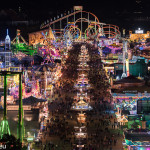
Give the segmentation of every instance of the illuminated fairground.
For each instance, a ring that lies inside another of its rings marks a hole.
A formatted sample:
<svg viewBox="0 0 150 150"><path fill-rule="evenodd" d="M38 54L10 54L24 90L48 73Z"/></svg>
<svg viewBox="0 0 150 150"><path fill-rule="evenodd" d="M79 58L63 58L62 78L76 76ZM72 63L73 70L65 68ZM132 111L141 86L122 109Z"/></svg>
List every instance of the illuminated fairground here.
<svg viewBox="0 0 150 150"><path fill-rule="evenodd" d="M15 135L19 141L30 148L38 149L47 148L56 150L61 149L66 150L77 149L81 150L85 148L90 149L101 149L121 150L121 148L132 150L142 150L141 148L148 150L150 139L149 135L150 131L149 103L150 94L149 90L150 82L147 78L149 61L146 57L146 51L141 50L148 50L149 45L146 41L146 35L140 35L145 37L145 40L137 44L132 50L130 44L130 40L126 38L121 38L121 34L118 26L110 24L102 23L93 13L83 10L83 6L75 6L73 11L57 17L53 20L41 24L39 31L29 33L29 40L25 40L21 34L21 30L17 29L15 38L11 41L8 30L5 41L0 42L0 59L0 93L0 101L2 113L0 115L1 122L0 127L0 136L2 139L5 134L11 135ZM134 40L138 38L130 32L130 38ZM119 141L116 145L114 141Z"/></svg>
<svg viewBox="0 0 150 150"><path fill-rule="evenodd" d="M87 70L88 65L87 64L87 59L85 59L85 60L79 63L78 68L79 72L81 72L81 74L78 75L78 79L76 81L75 88L80 91L78 93L77 91L77 96L74 96L74 100L75 100L72 106L72 108L73 110L82 111L92 110L92 108L89 104L90 98L87 94L87 90L91 87L89 83L89 80L86 74L82 73L83 72L81 71ZM81 51L79 55L79 56L78 60L79 58L80 60L81 56L85 56L85 55L89 57L88 51L84 45L81 46ZM79 113L78 121L83 123L85 120L84 114L82 112L80 115Z"/></svg>
<svg viewBox="0 0 150 150"><path fill-rule="evenodd" d="M99 20L93 13L89 12L83 10L83 7L77 8L79 7L74 7L74 12L71 13L67 15L54 20L46 24L42 24L41 27L41 31L36 32L32 33L29 34L29 45L46 44L51 43L52 41L57 47L58 47L63 44L69 48L72 44L74 42L76 42L84 40L91 40L95 39L102 42L101 37L106 37L112 40L112 41L116 41L116 39L120 37L120 32L118 27L114 25L102 23ZM113 42L109 43L113 45ZM57 42L53 42L54 41L58 41Z"/></svg>

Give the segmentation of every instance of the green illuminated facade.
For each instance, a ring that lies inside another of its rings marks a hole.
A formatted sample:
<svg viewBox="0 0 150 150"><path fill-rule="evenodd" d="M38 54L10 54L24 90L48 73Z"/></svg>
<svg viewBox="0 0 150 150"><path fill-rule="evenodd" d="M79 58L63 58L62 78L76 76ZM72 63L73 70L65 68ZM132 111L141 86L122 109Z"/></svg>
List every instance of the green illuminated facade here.
<svg viewBox="0 0 150 150"><path fill-rule="evenodd" d="M22 52L28 55L34 56L32 55L37 54L37 50L32 48L32 46L29 46L24 43L21 43L17 44L12 44L11 47L13 54L15 53Z"/></svg>

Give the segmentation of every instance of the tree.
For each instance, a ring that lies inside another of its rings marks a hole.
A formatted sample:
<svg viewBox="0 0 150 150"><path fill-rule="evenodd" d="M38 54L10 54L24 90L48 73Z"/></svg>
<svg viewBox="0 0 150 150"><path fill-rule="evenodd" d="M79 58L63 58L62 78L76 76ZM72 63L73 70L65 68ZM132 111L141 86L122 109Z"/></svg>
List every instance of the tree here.
<svg viewBox="0 0 150 150"><path fill-rule="evenodd" d="M132 125L133 128L136 129L137 129L139 124L136 122L135 121Z"/></svg>

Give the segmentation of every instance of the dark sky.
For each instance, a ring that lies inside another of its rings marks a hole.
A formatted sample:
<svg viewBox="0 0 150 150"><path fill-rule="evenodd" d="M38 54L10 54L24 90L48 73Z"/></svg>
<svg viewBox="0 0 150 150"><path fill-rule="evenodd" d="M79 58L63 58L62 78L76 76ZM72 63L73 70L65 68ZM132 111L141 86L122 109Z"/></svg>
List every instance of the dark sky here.
<svg viewBox="0 0 150 150"><path fill-rule="evenodd" d="M27 12L30 11L52 11L67 10L71 9L73 6L74 5L82 5L84 6L84 10L95 11L101 13L102 15L106 15L111 13L113 12L126 10L128 11L132 10L133 7L134 9L135 0L39 0L41 1L35 0L14 0L10 1L6 1L2 1L6 4L0 5L0 8L11 8L18 9L18 8L20 5L22 9ZM148 2L148 0L143 0L146 1Z"/></svg>
<svg viewBox="0 0 150 150"><path fill-rule="evenodd" d="M114 15L115 17L115 14L113 13L118 12L129 11L129 12L134 10L136 6L134 5L136 4L135 1L137 0L39 0L13 0L9 1L3 1L4 5L0 5L1 10L3 8L12 8L17 10L20 5L22 9L25 13L30 12L36 11L39 12L39 11L43 12L47 12L51 11L55 12L57 11L70 10L73 6L74 5L82 5L84 6L84 10L88 10L89 11L98 13L98 16L102 15L103 16ZM150 3L149 0L140 0L143 2L141 2L144 8L144 9L148 9L150 5L148 4Z"/></svg>
<svg viewBox="0 0 150 150"><path fill-rule="evenodd" d="M15 9L17 12L20 5L22 12L23 12L27 14L27 16L38 19L43 17L48 19L51 17L55 17L57 13L58 15L65 12L66 9L66 11L70 11L73 7L75 5L83 5L84 9L84 10L92 12L98 17L101 22L109 23L118 25L122 24L123 26L124 22L125 22L132 25L132 19L128 22L127 18L132 16L133 12L137 11L138 10L142 10L146 16L150 16L150 0L141 0L141 2L139 6L135 5L137 0L39 0L41 1L35 0L13 0L9 1L9 2L5 0L3 5L0 5L0 9L9 8Z"/></svg>
<svg viewBox="0 0 150 150"><path fill-rule="evenodd" d="M84 10L93 12L96 15L100 18L103 17L109 17L113 16L114 17L116 16L117 18L116 12L125 11L131 11L134 6L135 2L135 0L39 0L13 0L9 1L3 1L4 5L0 5L0 9L7 8L11 8L17 10L18 10L19 6L21 7L23 12L27 13L29 15L38 14L35 16L39 17L38 16L48 13L47 14L51 12L57 13L67 11L72 9L74 5L83 5L84 9ZM145 0L143 1L147 1L149 0Z"/></svg>

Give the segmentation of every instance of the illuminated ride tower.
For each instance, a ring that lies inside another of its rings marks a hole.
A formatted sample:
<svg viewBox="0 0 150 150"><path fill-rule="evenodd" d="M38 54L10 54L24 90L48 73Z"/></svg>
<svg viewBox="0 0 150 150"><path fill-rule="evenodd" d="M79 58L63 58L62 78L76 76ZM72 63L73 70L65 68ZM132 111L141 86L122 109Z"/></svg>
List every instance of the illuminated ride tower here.
<svg viewBox="0 0 150 150"><path fill-rule="evenodd" d="M27 46L28 44L22 36L21 37L20 30L18 28L16 34L17 34L15 38L13 39L12 43L15 44L13 43L18 44L22 43L20 41L20 38L23 42L23 44L24 42Z"/></svg>
<svg viewBox="0 0 150 150"><path fill-rule="evenodd" d="M10 76L16 75L19 74L19 116L18 120L17 133L18 140L19 138L21 143L22 142L24 137L24 127L23 112L22 96L22 72L17 72L5 71L1 71L0 74L0 76L4 76L4 109L3 114L4 112L3 121L2 120L0 130L1 138L2 138L4 134L9 134L10 136L10 132L9 125L7 119L7 77Z"/></svg>
<svg viewBox="0 0 150 150"><path fill-rule="evenodd" d="M122 78L128 77L129 75L129 62L127 50L127 42L125 39L123 42L123 73L121 77Z"/></svg>
<svg viewBox="0 0 150 150"><path fill-rule="evenodd" d="M10 37L8 33L8 28L7 30L7 34L5 40L5 50L10 50L11 44L11 42Z"/></svg>
<svg viewBox="0 0 150 150"><path fill-rule="evenodd" d="M11 42L10 37L8 33L8 28L7 30L7 34L5 40L5 49L4 53L5 59L5 68L6 68L10 67L11 63L11 54L12 56L11 51Z"/></svg>

